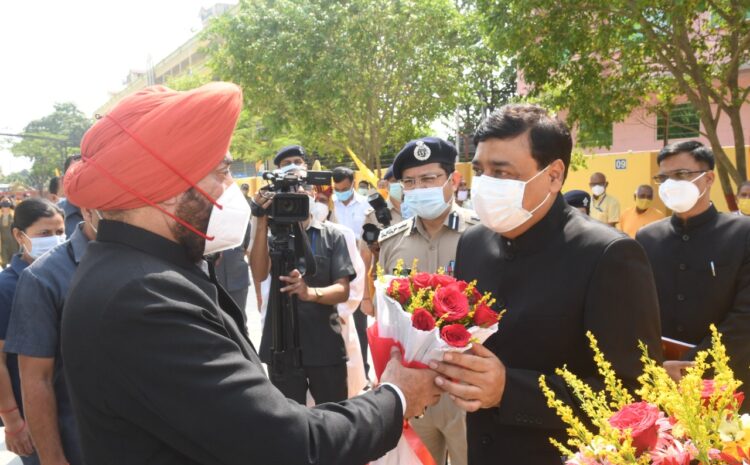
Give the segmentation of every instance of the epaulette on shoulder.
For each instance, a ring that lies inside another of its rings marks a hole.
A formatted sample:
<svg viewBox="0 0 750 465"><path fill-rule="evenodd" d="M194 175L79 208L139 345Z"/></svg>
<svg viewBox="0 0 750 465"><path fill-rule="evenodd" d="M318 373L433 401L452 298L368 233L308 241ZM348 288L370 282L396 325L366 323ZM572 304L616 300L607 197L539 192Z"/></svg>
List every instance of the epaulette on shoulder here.
<svg viewBox="0 0 750 465"><path fill-rule="evenodd" d="M390 238L409 229L411 226L413 221L413 217L409 219L405 220L398 223L382 230L379 236L378 242L381 243Z"/></svg>

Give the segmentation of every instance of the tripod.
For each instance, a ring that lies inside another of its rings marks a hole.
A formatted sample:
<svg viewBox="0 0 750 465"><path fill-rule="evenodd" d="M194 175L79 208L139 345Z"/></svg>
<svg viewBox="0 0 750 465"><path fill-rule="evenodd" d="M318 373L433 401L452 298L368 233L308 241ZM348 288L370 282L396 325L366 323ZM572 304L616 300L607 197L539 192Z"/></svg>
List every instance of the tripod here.
<svg viewBox="0 0 750 465"><path fill-rule="evenodd" d="M298 297L281 292L280 276L288 276L295 268L303 275L307 272L315 273L315 264L306 235L298 223L279 223L271 222L271 239L269 243L269 253L271 261L271 285L269 295L268 313L272 330L271 359L269 377L273 384L285 393L285 386L297 385L305 380L299 337Z"/></svg>

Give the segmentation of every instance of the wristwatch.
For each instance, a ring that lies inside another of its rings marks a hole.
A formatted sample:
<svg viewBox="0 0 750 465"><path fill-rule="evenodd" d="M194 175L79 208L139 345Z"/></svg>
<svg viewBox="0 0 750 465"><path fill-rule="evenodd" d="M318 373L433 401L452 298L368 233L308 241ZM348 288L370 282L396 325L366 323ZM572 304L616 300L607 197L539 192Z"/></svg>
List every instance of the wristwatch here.
<svg viewBox="0 0 750 465"><path fill-rule="evenodd" d="M322 294L319 288L316 287L314 288L313 289L316 296L316 301L318 301L322 298Z"/></svg>

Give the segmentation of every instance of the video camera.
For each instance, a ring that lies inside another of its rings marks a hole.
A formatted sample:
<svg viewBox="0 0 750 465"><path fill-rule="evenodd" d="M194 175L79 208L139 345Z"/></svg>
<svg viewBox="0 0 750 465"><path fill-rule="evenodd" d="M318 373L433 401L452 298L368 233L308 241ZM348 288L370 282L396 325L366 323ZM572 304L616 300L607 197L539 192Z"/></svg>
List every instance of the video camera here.
<svg viewBox="0 0 750 465"><path fill-rule="evenodd" d="M385 227L391 226L392 216L387 203L380 193L376 193L369 195L367 199L369 204L374 210L377 221ZM363 232L362 239L369 245L375 244L378 240L381 229L372 224L367 224L363 226Z"/></svg>
<svg viewBox="0 0 750 465"><path fill-rule="evenodd" d="M331 171L302 171L298 173L277 170L262 173L262 178L272 183L262 189L275 193L271 205L268 210L268 215L274 222L288 224L306 221L309 217L309 200L307 195L297 192L300 186L317 185L330 185L332 176Z"/></svg>

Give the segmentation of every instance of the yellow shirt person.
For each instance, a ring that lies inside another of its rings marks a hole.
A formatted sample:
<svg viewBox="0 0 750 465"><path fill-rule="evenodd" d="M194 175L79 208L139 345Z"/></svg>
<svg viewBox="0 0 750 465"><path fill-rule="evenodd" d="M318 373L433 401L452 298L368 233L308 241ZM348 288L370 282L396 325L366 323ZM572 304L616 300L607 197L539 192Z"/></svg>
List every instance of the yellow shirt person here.
<svg viewBox="0 0 750 465"><path fill-rule="evenodd" d="M610 225L614 227L620 221L620 205L617 199L607 194L606 190L608 183L604 174L598 172L593 174L590 179L590 186L592 193L592 198L590 212L590 216L597 220Z"/></svg>
<svg viewBox="0 0 750 465"><path fill-rule="evenodd" d="M619 222L619 228L630 237L634 238L638 230L644 226L664 218L665 214L661 211L651 206L653 199L653 190L651 186L647 185L640 185L637 190L635 196L636 205L624 211L620 217Z"/></svg>

